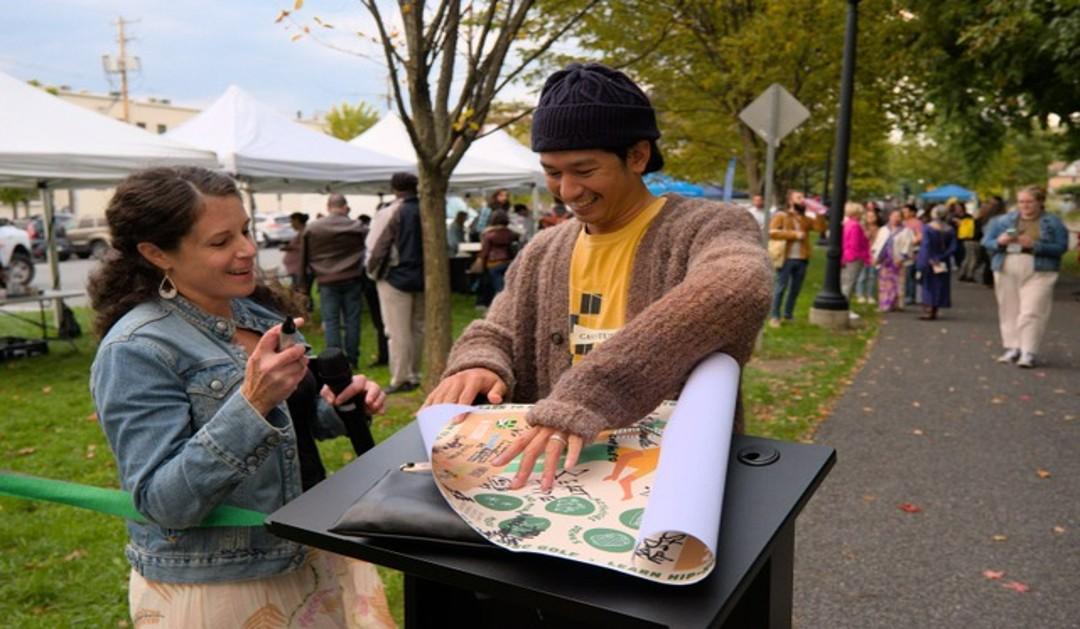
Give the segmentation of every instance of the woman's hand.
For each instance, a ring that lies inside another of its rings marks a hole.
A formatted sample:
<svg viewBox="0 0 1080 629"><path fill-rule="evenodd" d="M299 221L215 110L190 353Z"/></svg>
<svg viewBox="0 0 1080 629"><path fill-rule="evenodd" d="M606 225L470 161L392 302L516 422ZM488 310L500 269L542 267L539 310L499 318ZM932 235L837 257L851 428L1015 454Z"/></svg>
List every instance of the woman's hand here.
<svg viewBox="0 0 1080 629"><path fill-rule="evenodd" d="M557 470L560 456L565 448L567 453L563 468L570 469L577 464L583 445L583 439L579 436L559 431L550 427L535 426L515 438L510 447L492 461L492 466L501 467L507 465L520 453L524 452L519 469L512 482L510 489L519 489L525 486L531 475L536 460L541 453L546 455L541 480L541 489L546 492L551 490Z"/></svg>
<svg viewBox="0 0 1080 629"><path fill-rule="evenodd" d="M362 375L354 375L350 384L337 395L325 384L320 392L320 396L332 406L339 406L346 403L358 395L362 395L366 409L369 414L373 415L382 413L385 405L386 395L378 384Z"/></svg>
<svg viewBox="0 0 1080 629"><path fill-rule="evenodd" d="M1034 242L1028 234L1024 233L1017 237L1017 241L1022 247L1027 248L1031 248L1034 246Z"/></svg>
<svg viewBox="0 0 1080 629"><path fill-rule="evenodd" d="M1013 236L1007 233L1002 233L997 239L997 244L1004 246L1009 244L1013 240Z"/></svg>
<svg viewBox="0 0 1080 629"><path fill-rule="evenodd" d="M423 406L445 403L467 404L471 405L478 395L485 395L491 404L501 404L508 388L505 382L496 374L490 370L482 368L474 368L459 372L442 380L426 399Z"/></svg>
<svg viewBox="0 0 1080 629"><path fill-rule="evenodd" d="M278 353L277 349L281 333L280 324L271 328L261 337L247 361L241 393L254 408L264 417L278 404L290 396L306 373L308 363L304 346L297 344ZM299 317L296 321L298 327L304 323Z"/></svg>

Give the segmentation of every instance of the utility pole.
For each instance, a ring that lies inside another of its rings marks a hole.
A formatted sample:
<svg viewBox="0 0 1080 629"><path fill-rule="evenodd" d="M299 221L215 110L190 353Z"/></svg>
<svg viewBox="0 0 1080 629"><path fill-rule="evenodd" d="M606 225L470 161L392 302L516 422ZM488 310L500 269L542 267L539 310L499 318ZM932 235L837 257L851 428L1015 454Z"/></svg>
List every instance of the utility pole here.
<svg viewBox="0 0 1080 629"><path fill-rule="evenodd" d="M114 23L118 29L118 36L117 40L119 47L118 57L114 60L108 55L103 55L103 66L107 74L120 74L121 83L122 119L126 122L130 122L130 107L128 81L128 72L140 70L140 61L138 57L127 57L126 43L135 39L125 36L125 26L137 21L127 21L120 17Z"/></svg>

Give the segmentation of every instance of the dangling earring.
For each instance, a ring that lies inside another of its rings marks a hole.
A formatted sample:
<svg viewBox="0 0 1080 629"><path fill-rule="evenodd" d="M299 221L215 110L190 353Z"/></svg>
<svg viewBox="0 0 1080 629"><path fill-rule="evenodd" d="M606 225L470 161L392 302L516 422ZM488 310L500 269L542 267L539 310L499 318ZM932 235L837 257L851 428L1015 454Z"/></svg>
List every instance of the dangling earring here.
<svg viewBox="0 0 1080 629"><path fill-rule="evenodd" d="M174 299L178 293L177 289L167 274L164 274L158 289L158 292L161 298L168 300Z"/></svg>

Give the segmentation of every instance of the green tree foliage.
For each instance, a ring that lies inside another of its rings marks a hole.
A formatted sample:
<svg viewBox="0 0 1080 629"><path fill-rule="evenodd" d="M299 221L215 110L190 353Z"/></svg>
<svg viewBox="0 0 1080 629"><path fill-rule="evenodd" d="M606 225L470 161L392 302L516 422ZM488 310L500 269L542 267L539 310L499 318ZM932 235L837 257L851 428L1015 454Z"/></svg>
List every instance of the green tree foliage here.
<svg viewBox="0 0 1080 629"><path fill-rule="evenodd" d="M416 152L425 270L425 386L432 389L444 370L451 343L449 274L446 247L445 201L451 175L467 149L482 131L496 96L573 27L576 21L601 0L569 0L574 8L557 20L537 10L537 0L443 0L436 2L361 0L360 4L374 24L374 34L354 33L360 40L376 43L378 62L386 68L393 102ZM295 1L292 10L281 10L276 21L300 26L300 32L291 37L295 41L306 38L324 41L325 32L339 32L336 26L312 15L310 24L298 24L295 13L303 8L302 0ZM338 44L326 43L335 49L349 51ZM353 52L372 60L370 54Z"/></svg>
<svg viewBox="0 0 1080 629"><path fill-rule="evenodd" d="M1045 128L1052 118L1062 121L1071 156L1080 156L1080 4L1074 0L990 0L979 2L908 0L917 34L916 70L925 82L928 97L955 130L962 134L966 160L974 162L991 158L1009 137L1009 128L1027 134L1034 124Z"/></svg>
<svg viewBox="0 0 1080 629"><path fill-rule="evenodd" d="M17 218L19 203L25 203L29 201L29 190L18 188L0 188L0 204L10 205L12 210L12 217Z"/></svg>
<svg viewBox="0 0 1080 629"><path fill-rule="evenodd" d="M729 157L739 158L747 186L754 191L762 190L765 146L736 116L773 82L783 85L811 111L811 118L785 139L778 152L776 178L780 187L804 187L821 192L833 146L843 40L845 3L802 0L631 0L605 4L585 17L576 33L583 47L613 66L621 67L647 86L662 117L662 145L671 173L697 180L720 180ZM881 155L886 149L888 130L911 109L913 89L893 89L902 83L902 59L909 54L904 42L911 40L910 29L893 0L864 0L860 6L859 59L850 169L853 193L880 193L886 182Z"/></svg>
<svg viewBox="0 0 1080 629"><path fill-rule="evenodd" d="M1029 130L1007 129L999 145L986 150L986 154L975 160L969 159L970 150L966 134L944 123L931 126L920 141L906 140L889 146L886 157L888 176L885 187L894 190L907 189L912 195L946 183L959 183L977 191L982 197L993 193L1009 199L1021 186L1045 183L1048 176L1047 166L1062 153L1062 134L1035 128Z"/></svg>
<svg viewBox="0 0 1080 629"><path fill-rule="evenodd" d="M331 108L326 115L329 134L339 139L348 141L358 136L375 124L379 119L379 112L367 102L361 102L355 105L344 102Z"/></svg>

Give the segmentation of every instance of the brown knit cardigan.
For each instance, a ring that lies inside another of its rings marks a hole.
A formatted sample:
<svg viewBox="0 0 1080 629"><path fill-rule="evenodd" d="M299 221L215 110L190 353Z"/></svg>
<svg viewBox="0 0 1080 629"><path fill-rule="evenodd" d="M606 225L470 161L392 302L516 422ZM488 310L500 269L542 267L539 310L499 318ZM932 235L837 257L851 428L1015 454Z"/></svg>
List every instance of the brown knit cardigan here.
<svg viewBox="0 0 1080 629"><path fill-rule="evenodd" d="M489 368L508 384L507 401L536 404L527 417L530 424L554 427L592 439L601 429L628 425L650 413L663 399L674 399L695 364L714 351L732 355L741 366L747 362L770 305L773 271L760 239L760 231L751 214L735 206L669 195L664 206L642 237L635 257L628 298L626 326L572 366L569 344L568 280L572 251L582 224L575 219L539 232L509 267L505 289L497 296L484 319L472 322L452 348L444 377L471 368ZM737 405L736 432L741 432L741 404Z"/></svg>

